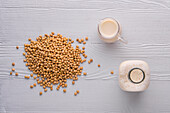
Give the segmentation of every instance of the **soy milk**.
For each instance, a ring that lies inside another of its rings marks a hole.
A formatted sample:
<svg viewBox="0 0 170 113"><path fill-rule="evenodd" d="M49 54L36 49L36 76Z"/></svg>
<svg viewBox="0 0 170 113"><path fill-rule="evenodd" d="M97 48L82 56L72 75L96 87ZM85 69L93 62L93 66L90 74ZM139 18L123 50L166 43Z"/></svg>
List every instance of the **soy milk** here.
<svg viewBox="0 0 170 113"><path fill-rule="evenodd" d="M100 38L104 41L108 43L112 43L118 40L118 38L120 38L119 36L121 31L119 23L115 20L111 18L106 18L102 20L101 20L98 26L98 31Z"/></svg>

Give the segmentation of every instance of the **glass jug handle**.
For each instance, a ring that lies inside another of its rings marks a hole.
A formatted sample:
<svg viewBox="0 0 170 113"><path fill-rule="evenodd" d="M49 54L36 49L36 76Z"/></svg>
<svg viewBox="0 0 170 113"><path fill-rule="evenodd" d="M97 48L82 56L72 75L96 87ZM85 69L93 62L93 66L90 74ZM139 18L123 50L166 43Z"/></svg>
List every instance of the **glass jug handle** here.
<svg viewBox="0 0 170 113"><path fill-rule="evenodd" d="M119 42L120 41L124 43L124 44L128 44L128 41L123 38L120 36L118 38Z"/></svg>

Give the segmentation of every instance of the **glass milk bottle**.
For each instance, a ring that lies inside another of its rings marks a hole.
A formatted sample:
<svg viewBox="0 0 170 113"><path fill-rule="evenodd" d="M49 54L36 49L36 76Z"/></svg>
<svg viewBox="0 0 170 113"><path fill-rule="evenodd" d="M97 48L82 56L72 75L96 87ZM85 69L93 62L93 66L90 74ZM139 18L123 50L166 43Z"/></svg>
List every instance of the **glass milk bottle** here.
<svg viewBox="0 0 170 113"><path fill-rule="evenodd" d="M125 91L132 92L138 92L146 90L148 88L150 81L150 70L148 64L146 62L139 60L130 60L128 61L124 61L124 62L120 64L119 71L119 84L121 89Z"/></svg>

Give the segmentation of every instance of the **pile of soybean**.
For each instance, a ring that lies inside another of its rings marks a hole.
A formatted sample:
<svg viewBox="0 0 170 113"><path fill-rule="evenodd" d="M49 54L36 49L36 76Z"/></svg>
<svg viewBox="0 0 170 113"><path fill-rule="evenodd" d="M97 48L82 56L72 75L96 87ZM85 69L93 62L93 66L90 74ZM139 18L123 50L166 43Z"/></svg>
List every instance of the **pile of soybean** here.
<svg viewBox="0 0 170 113"><path fill-rule="evenodd" d="M72 45L75 42L70 38L68 38L64 37L60 34L55 35L53 31L50 35L45 34L44 36L40 36L36 38L36 41L34 41L30 38L29 37L30 44L24 44L24 48L25 52L23 54L25 57L24 61L29 70L33 72L30 76L25 76L26 80L32 77L36 80L37 84L38 84L44 88L44 92L46 92L49 87L52 91L54 85L57 85L57 90L61 89L60 88L60 87L65 88L67 87L67 80L69 79L73 80L71 84L75 84L75 81L78 80L78 76L81 76L82 74L83 67L80 66L80 64L86 61L87 56L85 53L85 46L84 48L83 46L81 50L78 45L74 49ZM88 40L88 36L84 39L77 39L78 43L86 44L86 42L84 42ZM29 87L32 88L36 86L36 82L34 84ZM66 92L66 89L63 89L63 92ZM88 73L84 72L84 76ZM42 95L42 91L38 94ZM84 57L81 57L81 53L82 55ZM18 47L15 48L19 49ZM32 75L34 74L37 76Z"/></svg>

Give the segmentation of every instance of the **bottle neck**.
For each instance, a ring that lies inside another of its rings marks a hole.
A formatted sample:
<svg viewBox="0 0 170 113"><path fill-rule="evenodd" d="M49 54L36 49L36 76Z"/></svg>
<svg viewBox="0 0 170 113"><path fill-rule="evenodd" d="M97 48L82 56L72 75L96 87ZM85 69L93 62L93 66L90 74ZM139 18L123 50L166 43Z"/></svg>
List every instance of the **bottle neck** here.
<svg viewBox="0 0 170 113"><path fill-rule="evenodd" d="M138 84L144 81L145 77L145 74L143 70L139 68L134 68L130 70L128 76L129 79L132 83L137 84Z"/></svg>

